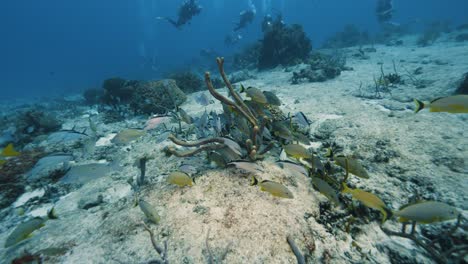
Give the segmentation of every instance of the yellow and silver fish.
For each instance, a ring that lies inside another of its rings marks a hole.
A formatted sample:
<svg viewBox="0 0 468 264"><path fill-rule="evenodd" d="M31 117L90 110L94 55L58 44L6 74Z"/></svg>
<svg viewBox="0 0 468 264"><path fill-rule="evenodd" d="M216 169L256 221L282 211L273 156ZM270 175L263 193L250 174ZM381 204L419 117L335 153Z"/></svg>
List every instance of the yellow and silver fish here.
<svg viewBox="0 0 468 264"><path fill-rule="evenodd" d="M314 176L310 178L312 178L312 182L317 189L321 193L325 196L336 206L340 204L337 192L338 191L333 188L325 181L317 177Z"/></svg>
<svg viewBox="0 0 468 264"><path fill-rule="evenodd" d="M444 203L435 201L423 201L407 205L403 207L398 211L394 213L398 218L399 222L405 222L414 221L423 224L427 224L445 221L450 220L457 218L460 213L453 207Z"/></svg>
<svg viewBox="0 0 468 264"><path fill-rule="evenodd" d="M353 158L344 156L343 155L339 155L339 156L334 157L335 163L336 164L346 169L346 164L347 162L348 171L354 175L359 177L362 178L368 179L370 177L369 176L365 168L361 165L359 161Z"/></svg>
<svg viewBox="0 0 468 264"><path fill-rule="evenodd" d="M178 171L174 171L176 172L172 172L167 178L167 181L168 183L177 185L180 187L188 186L192 186L193 185L193 181L190 177L190 176L185 173Z"/></svg>
<svg viewBox="0 0 468 264"><path fill-rule="evenodd" d="M143 200L140 200L138 203L140 208L148 219L153 222L153 223L158 224L160 220L160 216L159 215L153 206L147 202Z"/></svg>
<svg viewBox="0 0 468 264"><path fill-rule="evenodd" d="M45 226L45 222L47 221L47 218L36 217L24 222L19 224L8 237L5 242L4 248L5 247L6 248L14 245L30 237L33 232Z"/></svg>
<svg viewBox="0 0 468 264"><path fill-rule="evenodd" d="M288 144L283 147L284 150L287 155L297 159L308 159L312 157L312 155L306 148L299 144Z"/></svg>
<svg viewBox="0 0 468 264"><path fill-rule="evenodd" d="M257 185L259 186L261 191L269 192L272 196L278 197L292 199L294 198L292 192L283 185L274 181L264 180L262 182L258 182L256 178L252 176L252 180L251 185Z"/></svg>
<svg viewBox="0 0 468 264"><path fill-rule="evenodd" d="M429 108L429 112L437 112L460 113L468 113L468 95L460 94L462 95L456 95L444 97L437 98L428 103L424 103L421 101L414 99L416 105L415 114L425 108Z"/></svg>
<svg viewBox="0 0 468 264"><path fill-rule="evenodd" d="M241 93L245 92L247 96L251 98L254 101L258 103L265 104L269 103L266 97L260 89L252 87L244 88L244 86L242 84L241 87L240 91Z"/></svg>
<svg viewBox="0 0 468 264"><path fill-rule="evenodd" d="M373 209L379 210L382 214L383 216L382 223L386 221L387 217L390 213L391 216L391 210L389 210L385 204L380 198L373 194L360 189L352 189L348 187L345 183L342 184L343 188L342 193L347 193L351 194L353 198L359 201L366 206Z"/></svg>

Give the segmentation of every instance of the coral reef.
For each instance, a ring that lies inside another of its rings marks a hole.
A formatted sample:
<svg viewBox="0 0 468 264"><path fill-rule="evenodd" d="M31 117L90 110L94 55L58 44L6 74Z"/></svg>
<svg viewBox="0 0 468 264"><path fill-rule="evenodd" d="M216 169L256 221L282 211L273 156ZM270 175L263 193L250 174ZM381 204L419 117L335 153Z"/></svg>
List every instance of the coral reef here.
<svg viewBox="0 0 468 264"><path fill-rule="evenodd" d="M42 151L37 150L33 151L22 152L19 156L10 158L4 165L0 165L0 210L8 206L16 200L25 190L25 179L24 174L29 171L40 158L45 155Z"/></svg>
<svg viewBox="0 0 468 264"><path fill-rule="evenodd" d="M353 69L345 66L346 60L344 56L340 54L328 55L321 53L313 53L308 61L308 67L297 72L293 72L293 75L291 79L291 84L298 84L305 81L310 82L323 82L327 80L332 79L340 75L342 70L351 70Z"/></svg>
<svg viewBox="0 0 468 264"><path fill-rule="evenodd" d="M106 79L103 83L102 87L105 91L103 98L104 103L113 105L111 104L127 103L129 102L134 92L135 86L131 85L135 83L121 78L116 77L114 78Z"/></svg>
<svg viewBox="0 0 468 264"><path fill-rule="evenodd" d="M335 35L326 40L323 46L325 48L341 48L362 45L367 43L371 40L367 32L362 32L354 25L350 24L346 25L342 31L335 33Z"/></svg>
<svg viewBox="0 0 468 264"><path fill-rule="evenodd" d="M187 98L185 94L177 85L175 80L165 79L165 80L141 82L138 83L131 99L130 106L135 112L140 113L151 114L166 113L170 110L176 108L184 102L185 102Z"/></svg>
<svg viewBox="0 0 468 264"><path fill-rule="evenodd" d="M57 131L61 128L61 124L59 120L53 114L40 110L28 110L18 115L15 125L17 133L15 135L17 141L22 143L26 143L31 141L37 136L45 134L52 132Z"/></svg>
<svg viewBox="0 0 468 264"><path fill-rule="evenodd" d="M179 88L185 93L191 93L203 90L204 86L203 87L203 82L201 78L195 74L189 71L185 72L176 73L169 75L168 79L174 79L176 83Z"/></svg>
<svg viewBox="0 0 468 264"><path fill-rule="evenodd" d="M232 59L232 65L233 69L238 70L249 69L253 69L257 68L258 63L258 59L260 55L261 47L262 47L261 42L259 42L247 46L243 48L241 52L234 54L233 58Z"/></svg>
<svg viewBox="0 0 468 264"><path fill-rule="evenodd" d="M233 100L229 99L217 92L214 88L210 77L210 73L205 73L205 81L209 91L213 97L221 102L225 106L224 119L229 120L228 122L235 125L230 131L230 136L234 141L228 138L218 137L208 138L193 142L187 142L179 139L172 135L168 138L177 145L187 147L197 147L194 149L184 151L178 150L172 146L166 148L165 151L168 155L174 155L178 157L183 157L192 156L203 151L211 152L215 152L225 160L221 163L225 164L241 158L247 158L251 160L262 159L264 154L271 149L278 138L268 137L264 137L264 130L273 125L275 118L271 113L267 114L265 110L265 104L256 104L254 99L250 102L242 100L241 96L235 91L224 71L224 58L217 58L219 71L226 85Z"/></svg>
<svg viewBox="0 0 468 264"><path fill-rule="evenodd" d="M94 105L100 103L104 94L104 90L95 88L92 88L88 89L83 92L83 96L85 100L85 102L89 105Z"/></svg>
<svg viewBox="0 0 468 264"><path fill-rule="evenodd" d="M288 26L282 20L281 16L278 16L272 24L271 28L265 32L261 44L260 53L258 59L258 69L264 69L273 68L279 65L285 66L299 63L306 59L312 49L311 42L309 38L306 35L301 25L295 24Z"/></svg>

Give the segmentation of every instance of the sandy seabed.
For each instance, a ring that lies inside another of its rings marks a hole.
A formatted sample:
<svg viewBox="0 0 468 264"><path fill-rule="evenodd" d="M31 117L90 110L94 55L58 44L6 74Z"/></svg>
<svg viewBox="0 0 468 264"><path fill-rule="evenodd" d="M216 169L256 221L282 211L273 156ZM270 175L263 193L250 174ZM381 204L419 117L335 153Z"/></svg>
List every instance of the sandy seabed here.
<svg viewBox="0 0 468 264"><path fill-rule="evenodd" d="M210 263L210 254L216 263L297 263L296 259L285 239L289 235L308 258L308 263L394 263L395 252L408 258L410 263L432 263L430 257L409 240L388 236L380 230L378 217L359 226L360 232L352 236L334 223L319 221L321 213L320 205L327 201L326 197L314 190L309 179L302 175L277 167L274 156L259 162L263 171L256 177L281 182L293 192L294 199L276 198L254 186L250 186L250 177L234 169L218 169L209 165L202 154L192 158L166 157L161 151L170 141L155 142L159 132L153 131L126 146L114 146L104 139L102 146L96 146L95 152L112 151L112 156L119 161L119 168L108 175L90 182L60 198L54 205L59 219L49 221L29 239L9 248L0 248L0 259L5 263L27 251L32 252L51 247L68 247L66 254L48 258L47 263L145 263L158 257L142 224L146 217L134 203L134 194L127 180L140 174L134 164L135 160L144 155L152 155L147 165L147 183L141 191L140 197L154 206L162 218L159 224L149 224L158 243L167 242L168 250L167 255L170 263ZM468 155L468 137L467 115L422 112L414 114L413 98L427 100L451 94L455 88L455 83L468 69L468 47L466 43L451 42L447 36L429 47L416 47L414 37L405 37L403 46L374 45L376 52L366 54L371 57L364 60L352 57L359 47L343 49L352 71L344 71L337 78L319 83L289 84L292 73L283 68L251 73L257 78L244 81L244 85L275 92L282 101L281 109L286 113L302 111L312 122L309 134L323 133L343 147L343 153L358 155L371 176L368 180L351 177L350 181L353 185L379 195L391 208L396 209L405 204L416 195L453 204L466 216L468 192L468 183L466 159ZM381 98L371 98L374 78L380 76L381 63L385 72L392 73L395 69L406 81ZM180 188L166 184L165 177L182 164L190 164L198 168L194 187ZM11 206L2 211L0 239L1 245L18 222L22 220ZM193 116L200 116L205 110L222 112L219 102L204 107L194 100L201 92L191 94L182 108ZM144 120L137 118L123 122L108 124L98 124L99 132L103 137L127 127L143 126ZM62 127L87 126L90 107L82 107L82 113L66 122ZM422 66L422 73L416 77L430 82L426 88L416 88L406 74L413 71ZM78 208L79 201L103 195L103 202L87 210ZM43 214L52 204L34 204L25 211L27 216ZM98 156L80 154L76 162L80 164L89 163ZM400 227L394 218L385 223L385 227L396 230ZM331 208L339 214L346 215L343 208ZM46 141L37 144L52 148ZM312 147L317 148L322 144L318 141ZM218 259L227 251L223 261Z"/></svg>

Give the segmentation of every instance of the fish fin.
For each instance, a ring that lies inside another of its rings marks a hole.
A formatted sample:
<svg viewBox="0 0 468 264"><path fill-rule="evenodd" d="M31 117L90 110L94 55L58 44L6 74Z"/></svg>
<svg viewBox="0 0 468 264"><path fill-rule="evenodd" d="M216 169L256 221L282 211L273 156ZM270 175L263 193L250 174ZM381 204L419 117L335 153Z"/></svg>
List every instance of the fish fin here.
<svg viewBox="0 0 468 264"><path fill-rule="evenodd" d="M416 106L415 113L417 113L422 110L425 106L425 105L422 101L415 99L414 100Z"/></svg>
<svg viewBox="0 0 468 264"><path fill-rule="evenodd" d="M55 209L53 206L47 213L48 220L49 219L58 219L58 217L55 211Z"/></svg>
<svg viewBox="0 0 468 264"><path fill-rule="evenodd" d="M11 143L7 145L2 151L2 155L6 157L11 157L18 156L21 154L15 150L13 144Z"/></svg>
<svg viewBox="0 0 468 264"><path fill-rule="evenodd" d="M387 219L391 217L392 217L393 213L394 212L390 211L392 210L386 207L383 207L381 210L381 212L383 216L382 220L382 224L384 224Z"/></svg>
<svg viewBox="0 0 468 264"><path fill-rule="evenodd" d="M242 93L246 91L245 87L241 84L240 87L240 93Z"/></svg>
<svg viewBox="0 0 468 264"><path fill-rule="evenodd" d="M257 185L258 183L258 181L255 176L252 176L250 185L253 186L253 185Z"/></svg>
<svg viewBox="0 0 468 264"><path fill-rule="evenodd" d="M435 102L440 99L445 98L443 97L438 97L430 101L431 104Z"/></svg>

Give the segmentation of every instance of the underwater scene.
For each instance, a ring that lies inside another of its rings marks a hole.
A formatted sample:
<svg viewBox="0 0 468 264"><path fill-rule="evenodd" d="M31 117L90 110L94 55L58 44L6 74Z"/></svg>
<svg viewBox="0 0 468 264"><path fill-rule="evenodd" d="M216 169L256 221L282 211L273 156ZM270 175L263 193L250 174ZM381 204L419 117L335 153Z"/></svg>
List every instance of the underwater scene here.
<svg viewBox="0 0 468 264"><path fill-rule="evenodd" d="M468 0L142 0L16 1L1 2L0 131L0 264L65 263L169 264L222 263L274 264L291 263L468 264Z"/></svg>

